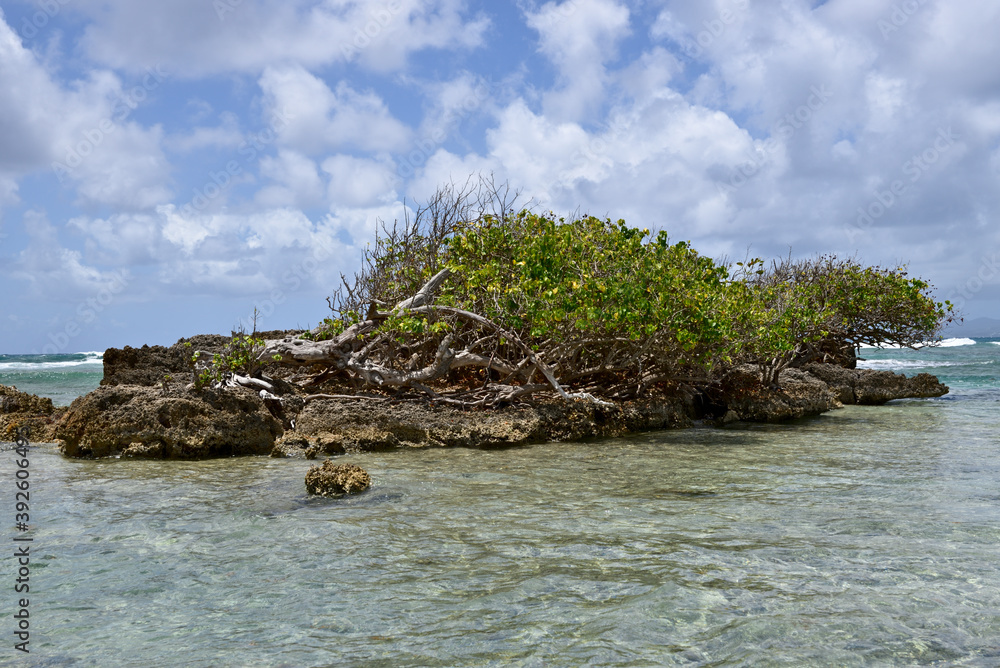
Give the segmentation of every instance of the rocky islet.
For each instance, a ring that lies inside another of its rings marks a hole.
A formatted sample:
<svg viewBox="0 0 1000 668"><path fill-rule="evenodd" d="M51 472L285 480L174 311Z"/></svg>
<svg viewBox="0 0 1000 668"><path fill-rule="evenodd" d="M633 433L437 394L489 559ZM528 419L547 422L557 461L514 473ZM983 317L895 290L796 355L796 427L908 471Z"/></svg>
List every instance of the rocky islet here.
<svg viewBox="0 0 1000 668"><path fill-rule="evenodd" d="M619 436L627 433L690 426L698 422L721 425L737 421L778 422L821 414L847 404L878 405L894 399L942 396L949 389L928 373L909 378L897 373L814 363L784 370L775 389L761 385L759 371L753 366L736 367L717 382L703 387L677 384L648 398L605 406L582 402L538 401L492 409L471 410L419 401L396 401L386 396L325 394L301 388L294 377L267 377L275 393L242 387L196 388L191 383L190 350L221 351L228 337L204 336L182 339L172 347L150 346L107 350L104 357L104 379L100 388L79 398L61 414L43 401L4 393L6 405L28 408L35 423L45 423L35 440L55 440L66 456L192 459L246 455L312 457L410 447L507 447L547 441ZM6 409L1 425L12 421Z"/></svg>

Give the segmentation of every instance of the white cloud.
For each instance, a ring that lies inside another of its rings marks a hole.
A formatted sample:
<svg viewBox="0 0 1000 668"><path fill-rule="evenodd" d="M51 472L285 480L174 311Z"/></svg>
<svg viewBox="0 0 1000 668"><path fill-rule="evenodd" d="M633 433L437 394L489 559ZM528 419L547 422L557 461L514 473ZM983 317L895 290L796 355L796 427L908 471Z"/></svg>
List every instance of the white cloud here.
<svg viewBox="0 0 1000 668"><path fill-rule="evenodd" d="M323 203L324 199L325 184L319 173L315 162L302 154L288 149L281 149L276 157L263 157L260 162L260 172L263 177L271 179L273 183L258 191L255 197L256 202L264 208L290 207L297 208L310 208Z"/></svg>
<svg viewBox="0 0 1000 668"><path fill-rule="evenodd" d="M539 33L539 50L553 62L560 74L559 88L547 92L545 98L545 112L556 119L580 120L599 108L603 99L606 80L605 63L615 58L617 43L629 33L629 9L615 0L567 0L562 3L548 2L536 12L528 13L526 17L528 25Z"/></svg>
<svg viewBox="0 0 1000 668"><path fill-rule="evenodd" d="M99 292L115 279L114 272L103 272L84 263L80 252L62 247L57 230L40 211L29 210L24 216L24 227L29 239L28 246L19 253L9 268L11 276L27 282L30 296L40 299L58 301L70 301Z"/></svg>
<svg viewBox="0 0 1000 668"><path fill-rule="evenodd" d="M106 275L96 265L116 267L154 266L156 280L143 288L146 293L136 297L147 300L156 297L203 294L247 298L267 293L293 281L297 290L325 291L339 282L340 272L350 273L359 257L358 247L370 241L379 220L391 221L402 214L402 203L393 201L372 206L352 207L343 205L315 223L298 209L279 207L248 214L182 212L173 205L165 205L148 214L119 214L105 218L78 217L71 221L71 227L85 237L86 254L64 248L50 225L35 226L37 240L18 262L16 277L37 282L36 291L43 296L60 289L61 282L70 281L84 289L101 281ZM34 276L30 268L35 264L48 271L59 265L61 273L50 279ZM287 272L299 269L297 281L289 280Z"/></svg>
<svg viewBox="0 0 1000 668"><path fill-rule="evenodd" d="M395 171L392 162L358 158L348 155L336 155L323 160L322 170L329 175L328 200L333 209L353 208L377 206L388 198L395 200L396 194L392 187L395 180Z"/></svg>
<svg viewBox="0 0 1000 668"><path fill-rule="evenodd" d="M314 155L325 150L349 147L372 151L389 151L404 147L410 135L409 129L392 115L379 97L371 92L359 93L343 82L338 84L335 92L322 80L300 67L266 68L259 82L271 111L284 113L290 120L281 126L279 133L282 144L307 155Z"/></svg>
<svg viewBox="0 0 1000 668"><path fill-rule="evenodd" d="M168 137L166 144L173 150L183 152L189 152L211 147L234 149L244 140L239 128L239 118L229 111L220 115L220 124L214 127L206 126L198 126L173 136Z"/></svg>
<svg viewBox="0 0 1000 668"><path fill-rule="evenodd" d="M112 73L97 70L68 87L61 86L42 67L5 22L0 21L0 170L15 178L34 171L54 168L65 186L75 187L82 202L131 208L142 208L164 201L169 197L167 164L160 148L163 132L157 127L147 129L128 119L134 108L160 84L157 78L147 78L147 86L124 90L120 80Z"/></svg>
<svg viewBox="0 0 1000 668"><path fill-rule="evenodd" d="M234 1L175 0L169 3L137 3L132 0L74 0L74 8L91 18L82 42L87 55L99 62L125 71L161 63L185 78L232 72L258 73L278 62L296 63L312 69L335 63L358 63L376 70L388 71L402 68L412 53L426 49L471 49L480 45L489 22L481 17L469 16L463 0L364 0L316 2L301 0Z"/></svg>

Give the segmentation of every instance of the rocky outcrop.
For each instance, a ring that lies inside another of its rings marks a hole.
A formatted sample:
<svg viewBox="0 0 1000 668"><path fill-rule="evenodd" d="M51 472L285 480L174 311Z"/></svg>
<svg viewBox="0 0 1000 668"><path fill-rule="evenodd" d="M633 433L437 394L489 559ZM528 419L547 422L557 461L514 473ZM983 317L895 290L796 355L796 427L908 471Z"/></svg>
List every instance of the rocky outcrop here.
<svg viewBox="0 0 1000 668"><path fill-rule="evenodd" d="M827 364L809 364L804 367L805 371L826 383L843 404L880 405L892 400L906 398L929 398L942 396L948 392L948 387L943 384L933 375L922 373L910 378L898 373L885 370L853 370Z"/></svg>
<svg viewBox="0 0 1000 668"><path fill-rule="evenodd" d="M101 457L116 456L142 458L200 459L215 457L268 454L273 448L274 442L284 432L280 423L267 409L262 399L252 391L241 388L192 392L164 392L159 389L130 385L100 388L74 401L56 426L55 435L63 453L72 457Z"/></svg>
<svg viewBox="0 0 1000 668"><path fill-rule="evenodd" d="M769 388L762 385L760 372L753 366L746 365L735 368L721 382L722 402L726 411L721 421L728 422L739 420L757 422L778 422L821 414L842 406L835 394L823 381L808 373L798 369L785 369L779 377L779 388Z"/></svg>
<svg viewBox="0 0 1000 668"><path fill-rule="evenodd" d="M369 488L371 483L370 475L363 469L353 464L335 464L330 460L325 460L322 465L311 467L305 475L305 485L309 494L332 497L359 493Z"/></svg>
<svg viewBox="0 0 1000 668"><path fill-rule="evenodd" d="M295 432L288 434L276 444L273 456L315 456L405 448L442 447L492 448L518 446L536 442L616 436L632 432L688 426L692 424L682 400L675 397L661 398L638 402L630 402L609 408L587 403L554 402L542 404L513 406L494 410L470 411L448 406L433 406L421 403L392 403L380 400L317 399L312 401L298 414Z"/></svg>
<svg viewBox="0 0 1000 668"><path fill-rule="evenodd" d="M54 407L52 400L17 390L17 387L0 385L0 440L14 441L17 430L24 427L29 429L29 440L33 442L52 442L56 419L62 411Z"/></svg>
<svg viewBox="0 0 1000 668"><path fill-rule="evenodd" d="M754 366L744 365L731 370L714 391L710 409L704 417L712 418L716 423L726 423L738 420L757 422L777 422L821 414L846 404L879 405L891 400L906 398L926 398L943 396L949 389L930 374L919 374L911 378L890 371L849 369L838 365L811 363L800 369L790 368L781 372L777 388L767 388L761 382L761 374Z"/></svg>
<svg viewBox="0 0 1000 668"><path fill-rule="evenodd" d="M131 385L158 386L168 376L175 380L188 382L192 381L191 358L196 350L210 355L223 352L231 337L221 335L199 335L188 338L183 338L169 347L144 345L140 348L124 347L120 349L108 348L103 355L104 375L101 386ZM298 334L299 330L277 330L257 333L260 338L278 338L282 336Z"/></svg>
<svg viewBox="0 0 1000 668"><path fill-rule="evenodd" d="M651 398L609 406L586 402L544 401L495 409L474 410L380 397L335 398L324 395L307 396L295 378L266 377L266 391L241 387L195 390L187 386L191 350L223 350L228 338L210 335L183 339L173 346L111 349L104 354L106 378L99 390L76 400L59 421L54 433L66 455L76 457L206 458L246 454L309 458L400 448L455 447L490 448L519 446L537 442L619 436L627 433L690 426L695 419L721 425L736 421L777 422L821 414L845 404L877 404L904 397L937 397L947 392L947 388L927 373L910 378L887 371L857 370L835 365L813 363L783 371L775 388L764 387L757 367L743 366L729 371L720 382L701 389L680 385ZM13 396L0 399L0 408L25 405L34 409L51 411L51 405ZM163 383L166 374L174 375L173 382Z"/></svg>

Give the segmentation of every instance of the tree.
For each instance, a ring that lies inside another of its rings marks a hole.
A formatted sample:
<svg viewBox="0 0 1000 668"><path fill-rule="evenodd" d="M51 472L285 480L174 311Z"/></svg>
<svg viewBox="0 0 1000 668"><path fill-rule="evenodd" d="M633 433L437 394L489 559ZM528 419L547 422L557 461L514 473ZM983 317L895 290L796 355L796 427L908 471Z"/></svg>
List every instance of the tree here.
<svg viewBox="0 0 1000 668"><path fill-rule="evenodd" d="M722 334L711 314L727 271L682 242L671 244L667 236L592 217L569 220L509 206L511 192L487 182L473 189L450 190L398 226L385 227L365 256L362 270L329 300L333 315L303 340L269 343L265 355L279 355L285 364L317 364L331 366L354 383L372 387L419 390L432 398L469 405L487 405L550 390L565 398L604 403L594 392L613 399L633 397L649 386L688 371L705 375L713 345Z"/></svg>
<svg viewBox="0 0 1000 668"><path fill-rule="evenodd" d="M950 305L933 302L927 282L907 277L904 268L886 269L825 256L813 260L773 262L768 269L760 258L729 266L700 255L686 242L671 242L666 233L628 227L624 222L590 216L568 219L518 206L519 194L488 179L442 189L428 203L392 226L383 225L364 254L361 270L327 299L332 313L317 328L297 338L266 342L258 357L289 365L314 367L316 384L339 379L354 391L360 388L469 406L493 405L545 393L597 403L633 398L664 382L707 382L731 365L749 362L759 366L765 383L774 386L783 368L821 357L832 341L838 346L885 342L914 346L934 338L950 315Z"/></svg>
<svg viewBox="0 0 1000 668"><path fill-rule="evenodd" d="M853 259L841 259L834 256L821 256L814 259L774 261L768 270L761 258L738 264L727 292L727 317L732 327L730 336L735 357L759 365L765 384L774 385L783 368L824 358L832 348L836 352L852 351L861 344L891 344L908 347L918 347L938 339L942 327L954 318L951 302L934 302L930 284L918 278L909 278L905 268L866 267Z"/></svg>

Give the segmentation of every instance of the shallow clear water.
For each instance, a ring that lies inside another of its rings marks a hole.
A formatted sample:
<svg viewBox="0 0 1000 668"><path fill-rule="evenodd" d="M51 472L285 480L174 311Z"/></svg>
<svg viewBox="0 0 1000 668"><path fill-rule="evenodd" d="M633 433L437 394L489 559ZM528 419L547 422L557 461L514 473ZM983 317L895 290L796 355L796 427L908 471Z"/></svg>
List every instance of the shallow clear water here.
<svg viewBox="0 0 1000 668"><path fill-rule="evenodd" d="M375 484L368 493L339 500L307 499L302 478L311 462L249 458L202 462L68 461L46 445L32 450L32 664L49 666L630 665L1000 665L1000 394L983 369L1000 356L1000 346L979 345L927 360L943 351L865 351L869 360L905 357L934 363L978 359L963 372L952 371L953 394L941 399L899 401L884 407L852 407L791 424L674 431L582 443L550 444L500 451L447 450L380 453L343 458L367 468ZM13 496L13 453L0 453L0 484ZM1 584L0 604L9 640L13 592ZM12 502L1 502L4 526L13 526ZM0 656L15 661L10 639ZM10 562L0 577L14 579Z"/></svg>

